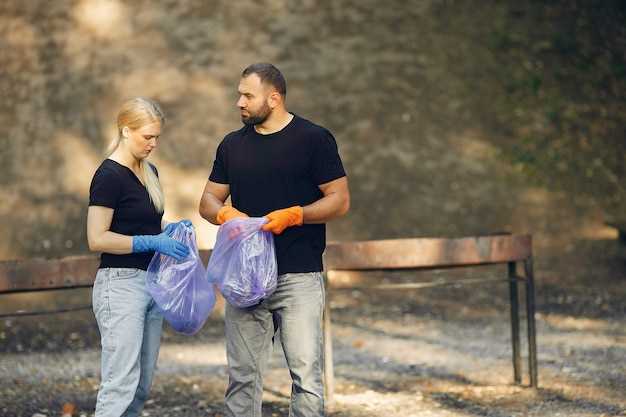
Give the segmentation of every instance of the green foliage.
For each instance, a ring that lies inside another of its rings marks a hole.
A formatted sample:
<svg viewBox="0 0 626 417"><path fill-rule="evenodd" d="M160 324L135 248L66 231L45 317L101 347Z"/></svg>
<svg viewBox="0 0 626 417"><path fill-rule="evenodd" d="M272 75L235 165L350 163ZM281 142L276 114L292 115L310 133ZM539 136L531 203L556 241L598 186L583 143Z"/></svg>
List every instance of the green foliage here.
<svg viewBox="0 0 626 417"><path fill-rule="evenodd" d="M624 181L626 177L626 135L623 127L626 123L626 16L624 2L604 2L600 4L578 1L562 1L547 4L542 2L523 3L516 5L516 14L510 13L507 5L493 24L494 28L489 36L489 48L499 66L490 75L501 88L491 106L493 111L486 123L497 126L504 134L498 139L504 155L520 170L541 185L589 196L615 216L623 216L626 200Z"/></svg>

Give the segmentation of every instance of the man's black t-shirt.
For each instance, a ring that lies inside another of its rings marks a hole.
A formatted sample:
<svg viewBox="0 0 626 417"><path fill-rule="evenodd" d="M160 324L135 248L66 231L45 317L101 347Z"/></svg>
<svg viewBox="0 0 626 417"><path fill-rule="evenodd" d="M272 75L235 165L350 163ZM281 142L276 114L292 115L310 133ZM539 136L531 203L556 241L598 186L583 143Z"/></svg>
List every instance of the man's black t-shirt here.
<svg viewBox="0 0 626 417"><path fill-rule="evenodd" d="M137 235L155 235L161 233L161 220L163 214L158 212L151 201L147 190L131 169L110 159L105 159L95 173L91 183L89 205L106 207L114 209L110 231L124 235L132 236ZM154 253L154 251L142 253L134 253L121 255L106 253L102 253L100 268L136 268L146 270Z"/></svg>
<svg viewBox="0 0 626 417"><path fill-rule="evenodd" d="M272 211L297 205L303 206L313 203L324 196L318 186L346 175L338 152L336 140L328 130L295 115L292 120L282 131L264 135L257 133L253 126L248 125L227 135L219 145L210 177L211 181L229 185L232 203L234 207L252 217L261 217ZM305 224L288 228L280 235L275 235L275 242L279 274L323 271L322 256L325 246L325 224Z"/></svg>

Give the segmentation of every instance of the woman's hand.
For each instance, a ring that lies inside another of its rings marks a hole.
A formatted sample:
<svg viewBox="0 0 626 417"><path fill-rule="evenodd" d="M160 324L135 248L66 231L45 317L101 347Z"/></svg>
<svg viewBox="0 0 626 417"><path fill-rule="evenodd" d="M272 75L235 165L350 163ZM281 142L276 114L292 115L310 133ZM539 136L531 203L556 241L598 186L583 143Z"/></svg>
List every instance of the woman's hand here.
<svg viewBox="0 0 626 417"><path fill-rule="evenodd" d="M187 219L185 219L178 222L176 222L168 223L163 230L164 233L171 237L173 234L174 230L177 225L181 224L187 227L192 227L193 229L193 225L191 221Z"/></svg>
<svg viewBox="0 0 626 417"><path fill-rule="evenodd" d="M178 261L185 259L189 254L189 248L184 244L172 238L165 231L158 235L141 235L133 236L133 240L132 249L133 253L155 251L174 258Z"/></svg>

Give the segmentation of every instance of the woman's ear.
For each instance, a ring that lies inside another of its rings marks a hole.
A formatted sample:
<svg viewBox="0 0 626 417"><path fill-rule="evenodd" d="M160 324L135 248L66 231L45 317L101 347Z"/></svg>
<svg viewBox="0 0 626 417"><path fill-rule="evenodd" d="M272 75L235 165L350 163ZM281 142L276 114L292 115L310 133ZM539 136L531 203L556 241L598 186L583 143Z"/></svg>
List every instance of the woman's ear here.
<svg viewBox="0 0 626 417"><path fill-rule="evenodd" d="M130 129L126 126L124 126L122 130L122 134L123 138L128 138L130 134Z"/></svg>

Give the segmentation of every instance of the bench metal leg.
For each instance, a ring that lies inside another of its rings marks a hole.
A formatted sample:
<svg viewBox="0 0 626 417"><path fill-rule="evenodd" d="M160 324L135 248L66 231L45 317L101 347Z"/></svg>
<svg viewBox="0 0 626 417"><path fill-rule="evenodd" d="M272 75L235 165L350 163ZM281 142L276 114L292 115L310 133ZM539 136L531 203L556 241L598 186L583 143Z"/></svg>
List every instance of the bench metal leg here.
<svg viewBox="0 0 626 417"><path fill-rule="evenodd" d="M509 289L510 301L511 327L512 345L512 354L514 377L514 382L519 385L521 382L521 365L520 342L519 319L519 305L517 279L516 268L516 262L508 262L508 269Z"/></svg>
<svg viewBox="0 0 626 417"><path fill-rule="evenodd" d="M334 368L333 363L332 340L331 315L331 311L329 295L329 288L327 276L328 275L324 274L325 286L326 290L325 295L323 322L324 346L324 385L326 401L327 404L332 404L334 400Z"/></svg>
<svg viewBox="0 0 626 417"><path fill-rule="evenodd" d="M530 257L524 261L524 263L526 282L526 299L527 321L528 342L529 356L529 364L530 384L532 388L537 388L538 384L537 359L536 339L535 316L535 291L534 284L533 261L532 257Z"/></svg>

